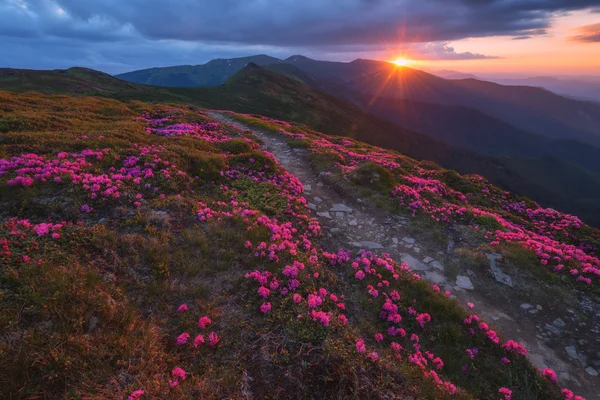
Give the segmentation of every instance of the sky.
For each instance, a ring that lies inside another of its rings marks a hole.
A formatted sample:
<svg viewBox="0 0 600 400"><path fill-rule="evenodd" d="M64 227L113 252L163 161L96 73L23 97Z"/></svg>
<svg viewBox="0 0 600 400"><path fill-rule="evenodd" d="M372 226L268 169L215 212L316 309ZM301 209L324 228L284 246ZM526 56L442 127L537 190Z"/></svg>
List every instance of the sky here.
<svg viewBox="0 0 600 400"><path fill-rule="evenodd" d="M298 53L316 59L348 61L358 58L390 60L402 57L412 60L410 65L422 69L449 69L471 73L510 74L600 75L600 0L176 0L0 0L0 67L48 69L84 66L113 74L157 66L201 64L215 58L230 58L263 53L282 58Z"/></svg>

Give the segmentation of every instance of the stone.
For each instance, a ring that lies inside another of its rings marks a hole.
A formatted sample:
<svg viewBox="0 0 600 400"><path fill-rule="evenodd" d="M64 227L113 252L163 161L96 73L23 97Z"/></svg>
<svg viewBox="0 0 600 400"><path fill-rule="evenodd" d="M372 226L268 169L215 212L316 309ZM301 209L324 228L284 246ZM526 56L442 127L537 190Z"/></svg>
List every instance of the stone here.
<svg viewBox="0 0 600 400"><path fill-rule="evenodd" d="M324 184L322 182L318 182L317 185L319 187L323 187Z"/></svg>
<svg viewBox="0 0 600 400"><path fill-rule="evenodd" d="M313 200L317 203L321 203L322 201L323 200L319 197L314 197Z"/></svg>
<svg viewBox="0 0 600 400"><path fill-rule="evenodd" d="M99 224L103 224L107 223L107 218L100 218L98 221Z"/></svg>
<svg viewBox="0 0 600 400"><path fill-rule="evenodd" d="M382 249L383 247L381 244L369 241L363 241L359 242L351 242L350 244L356 247L362 248L370 250Z"/></svg>
<svg viewBox="0 0 600 400"><path fill-rule="evenodd" d="M447 252L448 254L452 253L455 245L454 241L450 240L448 243L447 248Z"/></svg>
<svg viewBox="0 0 600 400"><path fill-rule="evenodd" d="M425 278L430 282L434 284L439 285L445 282L446 280L444 276L436 272L430 271L426 271L425 274Z"/></svg>
<svg viewBox="0 0 600 400"><path fill-rule="evenodd" d="M502 259L502 255L495 253L487 253L486 255L490 263L490 268L494 277L497 282L504 284L512 288L513 286L512 278L508 274L504 273L497 263L498 260Z"/></svg>
<svg viewBox="0 0 600 400"><path fill-rule="evenodd" d="M317 215L322 217L331 219L332 218L329 212L317 212Z"/></svg>
<svg viewBox="0 0 600 400"><path fill-rule="evenodd" d="M338 228L331 228L330 231L332 233L336 233L340 232L340 229Z"/></svg>
<svg viewBox="0 0 600 400"><path fill-rule="evenodd" d="M89 333L94 332L97 328L99 322L99 318L95 316L93 316L89 319L88 324L88 331Z"/></svg>
<svg viewBox="0 0 600 400"><path fill-rule="evenodd" d="M565 327L566 325L566 324L561 318L557 318L557 319L553 321L553 325L561 329Z"/></svg>
<svg viewBox="0 0 600 400"><path fill-rule="evenodd" d="M536 308L539 310L543 310L543 307L542 306L538 304L537 306L536 304Z"/></svg>
<svg viewBox="0 0 600 400"><path fill-rule="evenodd" d="M427 264L435 260L432 257L428 256L426 256L423 260L424 263Z"/></svg>
<svg viewBox="0 0 600 400"><path fill-rule="evenodd" d="M403 253L401 256L402 261L407 263L409 267L413 270L418 271L424 271L429 270L428 266L422 263L411 255L410 254Z"/></svg>
<svg viewBox="0 0 600 400"><path fill-rule="evenodd" d="M397 238L393 237L395 238L392 238L392 242L395 244L399 244L397 243L399 242Z"/></svg>
<svg viewBox="0 0 600 400"><path fill-rule="evenodd" d="M352 213L353 211L353 209L343 204L334 204L332 208L330 210L331 212L335 212Z"/></svg>
<svg viewBox="0 0 600 400"><path fill-rule="evenodd" d="M342 212L336 212L335 214L337 218L343 218L345 214Z"/></svg>
<svg viewBox="0 0 600 400"><path fill-rule="evenodd" d="M598 376L598 372L593 368L591 367L587 367L585 370L588 374L595 377Z"/></svg>
<svg viewBox="0 0 600 400"><path fill-rule="evenodd" d="M470 279L466 276L457 275L456 280L456 285L461 288L464 289L468 290L472 290L475 288L474 287Z"/></svg>
<svg viewBox="0 0 600 400"><path fill-rule="evenodd" d="M573 346L567 346L566 345L565 350L570 358L573 359L578 359L578 354L576 348Z"/></svg>
<svg viewBox="0 0 600 400"><path fill-rule="evenodd" d="M444 267L439 261L435 260L428 265L430 265L437 269L441 271L444 271Z"/></svg>
<svg viewBox="0 0 600 400"><path fill-rule="evenodd" d="M310 191L312 190L312 186L309 184L305 184L304 187L304 191Z"/></svg>
<svg viewBox="0 0 600 400"><path fill-rule="evenodd" d="M417 253L420 253L421 249L418 247L413 247L413 251Z"/></svg>
<svg viewBox="0 0 600 400"><path fill-rule="evenodd" d="M358 221L355 219L351 220L350 220L348 224L351 226L356 226L358 225Z"/></svg>
<svg viewBox="0 0 600 400"><path fill-rule="evenodd" d="M557 336L560 336L561 333L559 329L552 325L548 324L546 324L544 328L545 329L550 332Z"/></svg>
<svg viewBox="0 0 600 400"><path fill-rule="evenodd" d="M413 238L407 237L405 237L401 240L404 242L408 244L413 244L415 243L415 239Z"/></svg>
<svg viewBox="0 0 600 400"><path fill-rule="evenodd" d="M412 248L413 246L413 244L406 244L405 247L408 248Z"/></svg>
<svg viewBox="0 0 600 400"><path fill-rule="evenodd" d="M527 310L532 308L533 306L530 304L526 303L522 303L520 306L521 309Z"/></svg>
<svg viewBox="0 0 600 400"><path fill-rule="evenodd" d="M307 207L311 210L317 211L316 210L317 208L315 204L314 203L310 203L310 201L307 205Z"/></svg>

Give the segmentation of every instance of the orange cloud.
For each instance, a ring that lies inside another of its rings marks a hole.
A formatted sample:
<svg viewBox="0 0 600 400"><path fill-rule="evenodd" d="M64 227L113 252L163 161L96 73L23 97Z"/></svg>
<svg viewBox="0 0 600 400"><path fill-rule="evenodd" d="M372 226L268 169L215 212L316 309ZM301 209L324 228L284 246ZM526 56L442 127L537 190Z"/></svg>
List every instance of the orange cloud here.
<svg viewBox="0 0 600 400"><path fill-rule="evenodd" d="M582 26L576 29L578 34L570 37L569 39L573 41L584 42L589 43L596 42L600 42L600 23L591 24Z"/></svg>

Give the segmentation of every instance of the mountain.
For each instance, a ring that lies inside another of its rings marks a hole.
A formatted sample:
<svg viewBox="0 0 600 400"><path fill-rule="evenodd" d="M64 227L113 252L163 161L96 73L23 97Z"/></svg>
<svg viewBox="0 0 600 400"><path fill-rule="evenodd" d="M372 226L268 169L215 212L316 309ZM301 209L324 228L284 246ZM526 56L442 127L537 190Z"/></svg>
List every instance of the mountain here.
<svg viewBox="0 0 600 400"><path fill-rule="evenodd" d="M230 77L249 63L253 63L259 65L267 65L282 62L279 59L265 55L257 55L248 57L227 59L216 59L202 65L188 66L180 66L156 68L145 69L117 75L119 79L135 83L160 86L175 87L216 86L222 84Z"/></svg>
<svg viewBox="0 0 600 400"><path fill-rule="evenodd" d="M372 96L413 100L431 103L472 107L491 116L505 121L518 128L546 137L586 141L595 145L600 145L600 105L590 102L577 101L560 96L543 89L524 86L505 86L489 82L472 79L456 80L446 80L427 73L409 68L395 68L391 65L390 68L356 78L345 83L347 87Z"/></svg>
<svg viewBox="0 0 600 400"><path fill-rule="evenodd" d="M449 70L436 70L438 71L433 71L431 72L432 74L445 79L455 80L462 79L481 79L475 75L471 74L463 73L457 71Z"/></svg>
<svg viewBox="0 0 600 400"><path fill-rule="evenodd" d="M600 104L570 99L537 87L523 86L506 86L470 78L449 80L418 70L406 67L398 67L388 62L358 59L348 63L315 60L296 54L284 60L258 56L257 63L264 66L286 64L293 65L315 79L337 85L372 96L402 100L412 100L427 103L469 107L514 126L520 130L555 139L577 140L600 146ZM185 78L177 78L181 86L193 86L197 84L214 85L221 84L234 73L234 68L242 68L252 57L228 60L214 60L215 72L204 72L213 61L201 66L190 67L178 72L184 74ZM141 83L150 83L162 86L174 86L169 74L170 69L159 68L150 70L154 78L135 81ZM130 81L137 72L117 76Z"/></svg>
<svg viewBox="0 0 600 400"><path fill-rule="evenodd" d="M504 85L523 85L541 87L561 95L583 100L590 100L600 102L600 77L589 76L577 77L564 77L540 76L539 77L517 78L497 78L491 77L487 80Z"/></svg>
<svg viewBox="0 0 600 400"><path fill-rule="evenodd" d="M556 384L539 365L556 368L552 363L568 365L568 354L542 359L547 348L562 350L564 342L549 341L542 349L517 342L523 332L559 319L581 356L595 361L593 308L599 283L593 245L600 240L600 233L576 219L495 187L479 176L465 176L398 153L339 136L330 136L290 122L193 107L189 104L126 102L100 97L0 91L0 145L0 398L5 399L286 399L497 399L502 392L520 399L562 400L561 388L583 381L577 391L591 399L596 391L587 365L568 366L569 377ZM275 89L280 84L293 89L293 82L250 63L226 85ZM500 265L518 284L508 287L491 279L485 254L493 246ZM562 271L552 272L560 257L538 258L531 245L540 245L550 256L567 254ZM550 311L532 317L518 305L524 300ZM458 273L471 285L469 292L452 287ZM94 88L103 77L86 71ZM486 314L511 316L486 322ZM74 78L53 71L67 83ZM590 336L590 347L577 344ZM390 206L376 208L375 198ZM447 251L450 239L458 251ZM503 220L506 231L495 230ZM104 89L119 82L107 80ZM59 90L59 78L50 89ZM432 258L427 265L416 259Z"/></svg>
<svg viewBox="0 0 600 400"><path fill-rule="evenodd" d="M600 177L596 174L555 157L547 156L543 159L529 157L484 155L444 143L429 136L409 130L364 111L358 104L351 104L311 87L297 76L291 76L299 71L293 64L282 68L287 75L260 67L251 63L230 78L226 84L215 87L177 88L156 87L129 83L94 71L75 69L64 71L39 71L5 70L0 75L0 89L19 91L33 90L35 82L40 82L39 92L92 95L123 100L134 100L181 103L217 109L226 109L246 113L260 114L301 123L328 134L348 136L377 146L400 151L416 159L433 161L445 167L464 173L478 173L501 186L532 198L547 206L576 213L591 224L600 225ZM539 173L549 162L561 173L559 179L548 181L541 186ZM300 75L306 80L318 79L303 71ZM436 117L423 114L424 118L431 119ZM52 85L45 84L51 78Z"/></svg>
<svg viewBox="0 0 600 400"><path fill-rule="evenodd" d="M289 64L279 63L266 68L298 79L318 89L357 106L370 113L414 131L424 133L436 139L456 147L472 150L479 153L491 155L514 155L526 157L550 156L585 168L595 172L600 172L600 148L574 140L557 140L534 134L515 127L497 118L492 117L472 107L446 105L368 95L352 90L323 78L319 78Z"/></svg>

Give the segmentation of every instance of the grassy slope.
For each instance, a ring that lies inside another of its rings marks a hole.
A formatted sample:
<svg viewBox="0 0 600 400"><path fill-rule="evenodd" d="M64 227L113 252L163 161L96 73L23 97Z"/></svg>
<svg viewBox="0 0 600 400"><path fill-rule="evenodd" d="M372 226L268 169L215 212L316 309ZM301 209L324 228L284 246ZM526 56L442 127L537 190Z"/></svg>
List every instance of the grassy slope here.
<svg viewBox="0 0 600 400"><path fill-rule="evenodd" d="M539 375L524 358L493 344L480 330L471 336L463 320L468 314L457 303L388 261L399 274L396 279L370 254L373 272L361 281L352 278L356 270L342 257L334 268L329 265L330 256L321 251L315 222L307 223L308 211L299 195L301 186L257 147L257 137L210 121L198 111L116 100L2 92L2 111L14 121L23 121L3 131L0 158L37 154L39 160L54 160L44 183L39 175L28 187L7 183L18 175L14 167L3 161L0 179L0 265L0 389L5 398L124 398L135 390L145 390L144 398L352 398L447 398L447 387L422 373L434 368L430 360L422 370L406 359L414 351L410 336L418 333L422 350L443 358L446 366L436 370L440 378L458 384L457 399L497 399L500 386L510 386L517 399L560 399L558 386ZM283 286L290 282L281 270L295 261L304 263L306 269L298 275L301 304L292 303L291 294L278 295L272 285L271 311L263 316L258 307L267 301L256 294L259 284L243 276L252 270L269 271ZM389 324L378 318L384 294L399 291L398 305L408 337L387 337L380 344L372 339L375 333L386 330ZM181 333L204 334L206 341L211 330L222 339L215 345L174 344ZM179 122L198 134L168 137L146 132L149 127L157 128ZM89 198L94 189L75 177L85 173L103 189L118 184L120 196ZM323 305L307 309L306 298L321 288L327 290ZM356 351L355 340L363 337L368 350L380 354L377 362ZM430 315L432 320L421 328L408 311L410 306ZM390 282L376 299L364 291L367 284L378 286L382 277ZM310 316L313 309L332 317L328 328ZM272 256L260 254L260 241L280 247ZM175 366L189 373L173 386ZM349 311L339 309L328 294L334 292ZM203 330L196 323L205 314L213 323ZM479 348L477 359L469 360L464 348ZM52 170L71 166L77 161L83 171ZM37 229L52 223L53 236ZM404 346L397 359L392 340ZM337 316L346 314L350 322L345 326ZM500 357L508 357L513 362L502 367ZM107 183L103 175L122 174ZM266 177L262 183L251 183L251 177ZM182 302L188 305L188 311L175 311ZM469 375L461 373L462 364L468 365ZM88 213L81 208L85 203L94 208ZM305 249L308 239L316 253ZM34 173L21 170L21 175L34 177ZM241 209L254 210L242 218ZM84 150L103 151L91 155Z"/></svg>
<svg viewBox="0 0 600 400"><path fill-rule="evenodd" d="M195 88L166 88L131 84L94 71L76 68L64 72L54 71L40 71L5 70L0 73L0 88L21 91L36 89L51 93L63 93L95 95L123 100L138 100L154 102L175 102L247 113L254 113L305 124L325 133L350 137L387 148L397 150L414 158L430 160L461 173L479 173L495 183L529 197L545 205L576 214L591 224L600 225L600 186L600 177L579 168L568 165L558 159L551 162L561 173L562 180L552 180L540 185L538 176L544 162L534 159L523 159L512 157L490 157L455 148L424 135L413 132L373 116L356 107L314 89L295 78L285 76L257 67L248 67L235 75L227 84L217 87ZM574 182L567 191L564 182Z"/></svg>

